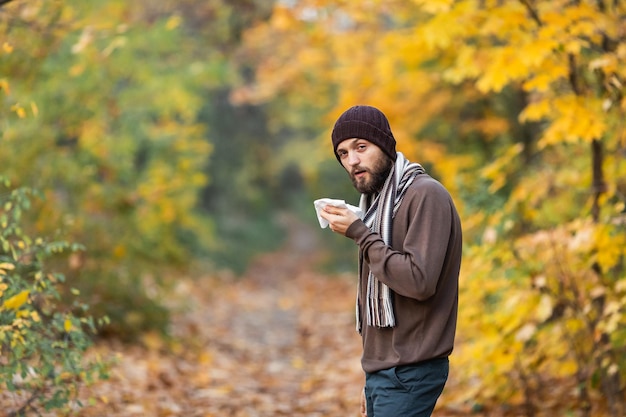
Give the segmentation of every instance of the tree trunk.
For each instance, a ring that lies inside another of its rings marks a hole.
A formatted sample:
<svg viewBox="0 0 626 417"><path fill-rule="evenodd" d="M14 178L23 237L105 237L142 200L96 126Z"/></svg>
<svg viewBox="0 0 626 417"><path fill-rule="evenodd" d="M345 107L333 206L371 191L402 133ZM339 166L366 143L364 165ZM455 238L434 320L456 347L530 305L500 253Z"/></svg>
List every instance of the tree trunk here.
<svg viewBox="0 0 626 417"><path fill-rule="evenodd" d="M600 140L594 139L591 145L592 151L592 176L593 174L592 185L593 199L592 214L594 222L598 223L600 216L600 198L606 190L606 184L604 178L602 163L603 165L603 146Z"/></svg>

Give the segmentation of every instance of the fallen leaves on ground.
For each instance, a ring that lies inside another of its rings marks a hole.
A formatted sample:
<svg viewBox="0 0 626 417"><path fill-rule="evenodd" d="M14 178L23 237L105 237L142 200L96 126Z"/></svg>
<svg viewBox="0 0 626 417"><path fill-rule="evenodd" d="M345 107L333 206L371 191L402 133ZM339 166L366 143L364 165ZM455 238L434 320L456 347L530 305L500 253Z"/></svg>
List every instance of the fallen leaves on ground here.
<svg viewBox="0 0 626 417"><path fill-rule="evenodd" d="M353 283L343 279L326 279L306 272L286 282L260 283L252 280L223 282L210 279L194 282L183 282L178 286L175 297L186 302L185 311L176 318L172 331L176 341L169 346L157 335L145 335L142 346L98 346L105 351L117 349L118 361L107 381L99 382L84 392L97 400L95 404L80 410L80 416L342 416L358 415L359 396L363 381L360 365L360 340L353 326Z"/></svg>

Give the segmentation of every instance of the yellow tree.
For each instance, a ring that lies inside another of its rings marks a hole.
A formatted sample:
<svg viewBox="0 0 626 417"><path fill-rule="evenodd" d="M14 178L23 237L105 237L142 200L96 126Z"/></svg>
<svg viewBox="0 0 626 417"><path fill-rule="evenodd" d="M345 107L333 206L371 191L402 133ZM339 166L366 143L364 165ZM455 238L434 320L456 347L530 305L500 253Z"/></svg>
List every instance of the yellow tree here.
<svg viewBox="0 0 626 417"><path fill-rule="evenodd" d="M432 18L419 29L419 34L450 60L443 77L454 83L469 81L483 94L497 93L513 85L526 95L526 105L519 116L520 122L536 122L542 125L533 143L512 147L482 170L483 175L491 179L493 192L508 185L511 190L501 216L494 216L489 222L501 228L483 247L494 247L493 257L503 264L490 270L503 275L502 288L484 295L505 293L506 286L514 285L516 303L506 302L507 309L494 312L491 323L499 334L494 341L508 348L506 354L494 350L494 359L501 359L511 371L496 370L502 377L516 375L526 394L524 400L529 414L534 412L541 377L572 378L578 385L578 405L586 416L591 413L592 390L603 392L611 415L622 415L624 408L624 379L626 365L623 361L624 321L624 181L625 167L623 155L626 137L623 126L626 103L624 96L626 37L625 27L626 7L618 2L517 1L484 3L478 8L475 2L424 2L420 4L432 13ZM522 153L532 153L534 161L519 165ZM484 278L469 271L478 286ZM455 24L454 34L440 29Z"/></svg>

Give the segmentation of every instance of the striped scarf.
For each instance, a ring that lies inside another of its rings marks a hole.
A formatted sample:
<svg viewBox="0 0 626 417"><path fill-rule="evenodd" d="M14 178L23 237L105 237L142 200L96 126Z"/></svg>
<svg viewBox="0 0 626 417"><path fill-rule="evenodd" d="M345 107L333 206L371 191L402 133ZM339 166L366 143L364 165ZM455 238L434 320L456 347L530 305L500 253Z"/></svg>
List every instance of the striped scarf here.
<svg viewBox="0 0 626 417"><path fill-rule="evenodd" d="M391 245L392 233L392 222L408 187L412 183L416 176L425 172L421 165L409 162L401 152L397 152L397 159L380 192L376 195L370 195L362 194L360 198L360 207L365 214L363 221L372 231L380 234L385 244ZM395 321L392 300L392 290L374 276L370 270L367 282L367 299L365 304L367 324L371 326L382 327L395 327ZM361 281L359 278L356 309L357 330L360 334L362 328L360 311ZM359 258L359 272L363 261L363 255L360 251Z"/></svg>

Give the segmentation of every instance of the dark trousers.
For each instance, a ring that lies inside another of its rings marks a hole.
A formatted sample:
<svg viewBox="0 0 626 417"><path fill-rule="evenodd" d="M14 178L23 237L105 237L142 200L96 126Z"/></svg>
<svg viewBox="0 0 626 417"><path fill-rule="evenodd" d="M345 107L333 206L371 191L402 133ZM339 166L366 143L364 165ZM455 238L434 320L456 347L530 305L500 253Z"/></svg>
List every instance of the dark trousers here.
<svg viewBox="0 0 626 417"><path fill-rule="evenodd" d="M367 404L367 417L430 417L437 401L441 394L448 377L449 367L448 357L431 360L412 365L401 366L366 374L365 392Z"/></svg>

